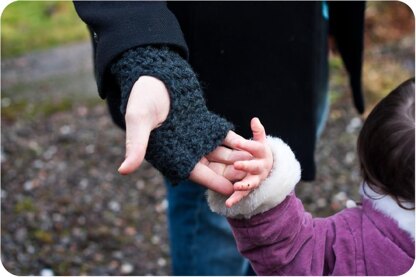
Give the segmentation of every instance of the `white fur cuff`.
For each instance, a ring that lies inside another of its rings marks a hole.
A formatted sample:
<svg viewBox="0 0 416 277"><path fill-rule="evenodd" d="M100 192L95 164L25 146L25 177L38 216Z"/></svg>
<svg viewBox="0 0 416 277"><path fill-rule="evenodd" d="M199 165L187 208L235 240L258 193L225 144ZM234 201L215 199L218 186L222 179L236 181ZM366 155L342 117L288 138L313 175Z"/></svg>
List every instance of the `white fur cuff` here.
<svg viewBox="0 0 416 277"><path fill-rule="evenodd" d="M300 165L290 147L280 139L268 136L267 141L272 151L274 160L272 169L269 176L260 186L239 202L230 208L225 207L225 202L228 197L210 190L208 192L208 202L212 211L230 218L249 218L256 214L264 212L280 204L293 189L300 179L301 171Z"/></svg>

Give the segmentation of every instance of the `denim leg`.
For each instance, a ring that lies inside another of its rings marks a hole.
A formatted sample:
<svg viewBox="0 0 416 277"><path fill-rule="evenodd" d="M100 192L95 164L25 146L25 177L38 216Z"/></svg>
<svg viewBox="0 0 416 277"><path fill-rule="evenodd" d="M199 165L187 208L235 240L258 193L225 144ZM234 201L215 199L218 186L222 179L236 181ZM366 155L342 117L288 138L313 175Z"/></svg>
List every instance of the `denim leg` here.
<svg viewBox="0 0 416 277"><path fill-rule="evenodd" d="M213 276L222 275L246 275L249 263L239 254L229 225L225 218L210 211L206 200L205 189L200 186L189 181L185 181L174 187L166 180L169 206L168 211L168 216L170 243L173 275L209 275Z"/></svg>

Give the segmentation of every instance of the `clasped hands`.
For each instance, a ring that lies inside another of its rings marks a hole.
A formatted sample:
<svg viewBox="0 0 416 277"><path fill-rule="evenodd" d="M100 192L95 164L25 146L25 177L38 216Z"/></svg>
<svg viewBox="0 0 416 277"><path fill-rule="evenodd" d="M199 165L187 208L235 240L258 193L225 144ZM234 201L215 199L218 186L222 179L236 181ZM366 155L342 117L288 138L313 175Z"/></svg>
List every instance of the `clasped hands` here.
<svg viewBox="0 0 416 277"><path fill-rule="evenodd" d="M253 118L251 122L251 128L253 132L253 140L247 140L232 131L228 133L223 143L197 163L191 173L189 179L199 184L224 195L230 195L225 204L230 207L238 202L259 186L261 182L268 176L273 164L272 152L267 144L265 131L258 118ZM170 101L168 92L162 81L150 76L142 76L136 82L133 87L128 101L125 118L126 122L126 157L118 170L120 174L129 174L138 168L143 161L151 131L161 125L168 116Z"/></svg>

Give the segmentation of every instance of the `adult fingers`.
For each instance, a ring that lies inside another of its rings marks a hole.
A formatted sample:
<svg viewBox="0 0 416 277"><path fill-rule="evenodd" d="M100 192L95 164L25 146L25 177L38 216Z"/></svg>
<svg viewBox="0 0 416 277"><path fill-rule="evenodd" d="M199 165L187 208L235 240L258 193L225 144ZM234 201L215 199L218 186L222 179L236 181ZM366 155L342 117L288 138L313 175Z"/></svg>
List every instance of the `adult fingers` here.
<svg viewBox="0 0 416 277"><path fill-rule="evenodd" d="M207 166L218 175L221 175L227 179L232 182L238 181L243 179L247 174L246 172L238 170L235 169L233 165L226 165L222 163L210 162L207 164L205 164ZM204 164L204 161L201 158L201 163Z"/></svg>
<svg viewBox="0 0 416 277"><path fill-rule="evenodd" d="M242 180L242 179L246 177L247 173L243 171L239 170L236 170L233 165L230 165L226 166L224 171L223 174L224 177L233 182Z"/></svg>
<svg viewBox="0 0 416 277"><path fill-rule="evenodd" d="M225 171L226 165L222 163L212 162L207 163L209 164L204 164L217 174L223 176ZM201 161L203 164L205 163Z"/></svg>
<svg viewBox="0 0 416 277"><path fill-rule="evenodd" d="M233 150L226 147L220 146L213 151L207 155L206 156L207 159L211 162L217 162L227 164L232 164L236 161L243 160L249 160L253 158L252 155L244 151Z"/></svg>
<svg viewBox="0 0 416 277"><path fill-rule="evenodd" d="M232 131L229 131L227 134L226 138L224 139L223 144L224 145L230 148L235 149L236 149L235 145L238 141L242 141L246 139Z"/></svg>
<svg viewBox="0 0 416 277"><path fill-rule="evenodd" d="M233 192L233 186L231 182L224 177L216 173L208 167L200 162L198 162L195 166L193 170L191 171L189 179L207 188L217 192L224 195L231 195Z"/></svg>

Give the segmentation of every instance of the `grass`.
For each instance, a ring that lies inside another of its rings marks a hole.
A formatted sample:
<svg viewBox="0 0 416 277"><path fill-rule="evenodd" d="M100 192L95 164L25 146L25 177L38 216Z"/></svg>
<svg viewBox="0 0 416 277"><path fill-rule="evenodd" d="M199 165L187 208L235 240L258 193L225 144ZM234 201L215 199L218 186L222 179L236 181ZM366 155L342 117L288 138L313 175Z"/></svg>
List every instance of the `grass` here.
<svg viewBox="0 0 416 277"><path fill-rule="evenodd" d="M86 26L79 18L76 13L72 1L17 1L12 3L5 8L1 17L1 54L3 58L17 56L27 52L44 49L66 43L85 40L88 40L88 32Z"/></svg>
<svg viewBox="0 0 416 277"><path fill-rule="evenodd" d="M36 210L36 208L32 198L28 197L24 197L23 199L18 202L15 206L15 211L17 214L31 212L35 212Z"/></svg>
<svg viewBox="0 0 416 277"><path fill-rule="evenodd" d="M22 120L29 121L38 120L39 118L43 118L48 117L60 112L67 112L71 110L74 106L79 105L84 105L87 107L93 107L103 102L97 97L95 98L90 98L80 101L74 101L74 99L65 97L55 100L34 102L26 99L21 99L11 102L10 105L4 106L1 109L1 117L6 120L11 121Z"/></svg>

